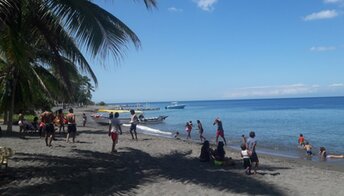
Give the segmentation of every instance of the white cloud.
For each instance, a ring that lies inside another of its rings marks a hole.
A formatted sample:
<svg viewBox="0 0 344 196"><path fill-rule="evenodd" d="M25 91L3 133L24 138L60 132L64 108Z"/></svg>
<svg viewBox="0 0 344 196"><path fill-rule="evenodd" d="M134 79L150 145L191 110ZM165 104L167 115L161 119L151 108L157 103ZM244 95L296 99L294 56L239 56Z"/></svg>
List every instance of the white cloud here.
<svg viewBox="0 0 344 196"><path fill-rule="evenodd" d="M324 0L324 3L339 3L343 2L343 0Z"/></svg>
<svg viewBox="0 0 344 196"><path fill-rule="evenodd" d="M315 84L311 85L301 84L281 85L271 86L261 86L242 88L234 89L224 94L224 98L229 99L252 98L271 98L286 97L309 96L315 96L319 95L323 96L334 95L344 95L344 83L334 83L329 85L323 85L323 86Z"/></svg>
<svg viewBox="0 0 344 196"><path fill-rule="evenodd" d="M183 12L183 9L178 8L174 7L170 7L169 6L168 11L173 12Z"/></svg>
<svg viewBox="0 0 344 196"><path fill-rule="evenodd" d="M197 5L200 8L205 11L213 11L214 9L214 4L219 0L194 0L194 1Z"/></svg>
<svg viewBox="0 0 344 196"><path fill-rule="evenodd" d="M336 10L324 10L319 12L313 13L304 17L303 20L306 21L318 20L325 19L329 19L337 17L339 15Z"/></svg>
<svg viewBox="0 0 344 196"><path fill-rule="evenodd" d="M336 47L332 46L313 46L315 47L311 47L310 50L310 51L315 52L322 52L336 50Z"/></svg>
<svg viewBox="0 0 344 196"><path fill-rule="evenodd" d="M239 98L258 97L277 97L294 95L303 94L307 94L316 92L319 87L318 85L312 85L296 84L291 84L293 85L270 86L263 86L235 89L224 96L227 98Z"/></svg>
<svg viewBox="0 0 344 196"><path fill-rule="evenodd" d="M342 83L335 83L330 85L329 86L329 87L342 88L344 87L344 84Z"/></svg>

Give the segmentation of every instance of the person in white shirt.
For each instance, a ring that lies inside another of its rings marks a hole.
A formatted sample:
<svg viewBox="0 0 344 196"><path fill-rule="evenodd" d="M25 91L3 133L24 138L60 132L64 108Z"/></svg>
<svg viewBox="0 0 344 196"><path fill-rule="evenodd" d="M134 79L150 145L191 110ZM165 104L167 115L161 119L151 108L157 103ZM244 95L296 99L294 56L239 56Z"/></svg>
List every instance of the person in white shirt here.
<svg viewBox="0 0 344 196"><path fill-rule="evenodd" d="M118 119L119 115L119 114L117 111L114 116L115 117L111 119L111 122L109 128L109 134L108 132L109 137L111 137L113 142L112 144L112 148L111 152L114 153L118 151L115 148L115 147L118 142L118 134L119 132L122 133L121 125L120 124L120 120Z"/></svg>

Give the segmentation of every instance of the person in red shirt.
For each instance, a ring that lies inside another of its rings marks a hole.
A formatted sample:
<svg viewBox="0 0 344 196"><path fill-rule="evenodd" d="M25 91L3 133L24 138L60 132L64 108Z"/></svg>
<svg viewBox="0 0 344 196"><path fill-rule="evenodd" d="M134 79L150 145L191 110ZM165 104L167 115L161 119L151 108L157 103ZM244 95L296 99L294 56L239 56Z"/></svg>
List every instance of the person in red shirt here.
<svg viewBox="0 0 344 196"><path fill-rule="evenodd" d="M305 144L305 140L303 134L300 134L299 139L298 137L298 142L300 146L304 146Z"/></svg>

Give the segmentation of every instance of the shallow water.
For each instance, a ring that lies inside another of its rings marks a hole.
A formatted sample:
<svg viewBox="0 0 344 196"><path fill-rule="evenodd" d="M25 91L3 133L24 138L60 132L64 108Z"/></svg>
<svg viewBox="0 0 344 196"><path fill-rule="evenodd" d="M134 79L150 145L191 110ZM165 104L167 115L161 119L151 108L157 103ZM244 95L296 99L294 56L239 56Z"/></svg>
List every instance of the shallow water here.
<svg viewBox="0 0 344 196"><path fill-rule="evenodd" d="M300 133L304 135L306 140L310 142L313 146L313 153L317 154L318 150L320 146L325 146L330 154L344 154L344 97L330 97L326 98L301 98L279 99L241 100L200 101L179 102L186 105L185 109L173 110L165 110L164 107L170 103L162 102L148 103L153 107L160 107L161 109L157 111L144 111L146 117L165 115L169 116L164 123L147 126L153 130L146 130L145 126L141 127L146 133L151 133L155 135L171 136L177 131L181 134L180 137L185 137L184 127L186 122L192 120L194 127L192 134L192 138L197 140L199 139L196 120L200 120L205 130L204 136L213 143L215 139L216 126L213 126L213 122L216 117L220 117L222 121L225 132L225 136L229 142L230 146L238 148L241 143L241 135L245 134L247 137L250 131L255 131L258 142L257 149L270 154L277 154L294 157L304 157L304 151L297 148L297 140ZM159 131L168 132L170 133L159 133Z"/></svg>

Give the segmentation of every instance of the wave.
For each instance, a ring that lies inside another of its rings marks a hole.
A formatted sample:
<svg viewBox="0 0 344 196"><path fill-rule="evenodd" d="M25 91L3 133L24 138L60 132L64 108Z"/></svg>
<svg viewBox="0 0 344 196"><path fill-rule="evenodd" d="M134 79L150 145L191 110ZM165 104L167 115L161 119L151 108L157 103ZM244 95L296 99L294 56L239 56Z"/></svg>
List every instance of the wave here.
<svg viewBox="0 0 344 196"><path fill-rule="evenodd" d="M172 133L170 132L162 131L158 129L151 128L146 126L141 125L137 125L137 128L141 130L143 133L152 135L165 136L172 136ZM130 127L130 124L123 124L123 126L128 127Z"/></svg>

